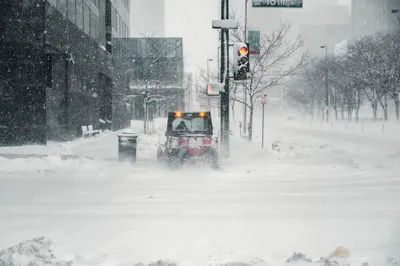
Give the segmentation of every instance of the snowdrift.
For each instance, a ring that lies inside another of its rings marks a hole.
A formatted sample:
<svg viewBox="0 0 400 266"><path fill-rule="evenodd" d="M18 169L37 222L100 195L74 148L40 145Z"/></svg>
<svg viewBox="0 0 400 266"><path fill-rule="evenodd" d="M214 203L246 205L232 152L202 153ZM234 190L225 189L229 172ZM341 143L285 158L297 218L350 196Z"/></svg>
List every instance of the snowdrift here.
<svg viewBox="0 0 400 266"><path fill-rule="evenodd" d="M39 237L28 241L22 242L16 245L4 250L0 251L0 266L69 266L73 265L73 261L58 261L51 248L52 244L52 241L43 237Z"/></svg>

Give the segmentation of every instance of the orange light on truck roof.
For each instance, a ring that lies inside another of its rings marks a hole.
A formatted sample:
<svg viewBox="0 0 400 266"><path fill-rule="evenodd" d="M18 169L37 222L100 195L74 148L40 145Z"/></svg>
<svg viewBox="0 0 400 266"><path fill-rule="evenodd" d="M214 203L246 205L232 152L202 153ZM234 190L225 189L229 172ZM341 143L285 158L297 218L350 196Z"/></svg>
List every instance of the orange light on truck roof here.
<svg viewBox="0 0 400 266"><path fill-rule="evenodd" d="M182 113L180 112L176 112L175 115L176 118L181 118L182 117Z"/></svg>
<svg viewBox="0 0 400 266"><path fill-rule="evenodd" d="M199 116L203 118L205 117L205 113L204 112L200 112Z"/></svg>

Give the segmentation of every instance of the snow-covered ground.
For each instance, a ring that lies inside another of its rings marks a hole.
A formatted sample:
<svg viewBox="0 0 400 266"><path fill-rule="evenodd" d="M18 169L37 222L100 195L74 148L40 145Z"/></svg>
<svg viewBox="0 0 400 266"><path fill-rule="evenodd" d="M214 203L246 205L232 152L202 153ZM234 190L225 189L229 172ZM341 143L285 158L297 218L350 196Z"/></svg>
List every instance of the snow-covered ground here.
<svg viewBox="0 0 400 266"><path fill-rule="evenodd" d="M156 121L155 134L139 137L138 164L117 162L117 147L116 132L107 132L96 138L79 140L64 144L52 143L45 147L0 148L0 182L0 251L21 242L43 236L53 241L54 256L63 261L73 261L74 265L134 265L139 262L148 263L159 260L171 260L182 265L212 265L238 261L252 265L287 265L286 260L296 252L304 253L314 262L329 255L338 245L348 248L350 255L337 260L341 265L346 262L356 266L368 261L370 265L394 265L400 258L400 138L394 134L391 138L351 131L337 131L295 122L269 119L266 124L266 149L260 150L260 128L256 122L254 142L248 143L233 135L231 141L231 157L221 161L221 170L216 171L203 166L190 165L178 170L171 170L156 160L156 149L164 130L157 131L164 121ZM130 130L140 133L143 124L135 122ZM39 245L49 249L48 242L42 239ZM308 264L307 260L299 259L299 265ZM0 266L3 257L11 257L0 252ZM274 141L277 146L272 150Z"/></svg>

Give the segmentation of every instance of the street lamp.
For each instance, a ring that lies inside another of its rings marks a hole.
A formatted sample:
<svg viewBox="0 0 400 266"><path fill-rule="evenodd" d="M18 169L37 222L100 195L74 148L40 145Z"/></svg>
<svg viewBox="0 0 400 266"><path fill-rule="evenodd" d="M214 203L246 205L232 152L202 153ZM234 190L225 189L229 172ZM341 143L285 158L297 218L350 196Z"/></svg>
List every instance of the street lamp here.
<svg viewBox="0 0 400 266"><path fill-rule="evenodd" d="M207 86L210 81L209 72L209 62L214 61L212 60L214 59L211 58L207 59ZM207 98L208 102L208 107L210 111L211 108L210 99L209 97Z"/></svg>
<svg viewBox="0 0 400 266"><path fill-rule="evenodd" d="M209 62L213 61L213 59L211 58L209 59L207 59L207 82L208 84L210 80L209 79Z"/></svg>
<svg viewBox="0 0 400 266"><path fill-rule="evenodd" d="M326 104L325 102L326 108L326 122L329 122L329 100L328 83L328 47L325 45L324 45L319 48L324 49L325 49L325 56L326 54L325 61L325 71L326 69L325 76L326 94Z"/></svg>
<svg viewBox="0 0 400 266"><path fill-rule="evenodd" d="M264 149L264 125L265 109L265 105L267 102L267 94L265 94L261 97L262 111L262 145L262 149Z"/></svg>

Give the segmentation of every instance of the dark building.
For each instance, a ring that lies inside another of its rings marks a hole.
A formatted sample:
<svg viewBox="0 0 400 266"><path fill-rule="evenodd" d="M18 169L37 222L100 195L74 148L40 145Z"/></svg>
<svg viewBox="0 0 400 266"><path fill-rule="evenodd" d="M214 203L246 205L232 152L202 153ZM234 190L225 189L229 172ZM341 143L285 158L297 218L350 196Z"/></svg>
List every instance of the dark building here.
<svg viewBox="0 0 400 266"><path fill-rule="evenodd" d="M115 71L119 63L112 55L123 48L123 44L117 45L115 38L127 37L129 33L129 0L2 0L0 4L0 135L0 145L18 145L32 143L45 144L47 140L68 140L80 136L81 126L92 125L98 129L100 121L108 121L114 130L129 126L129 116L124 98L124 94L128 87L127 80Z"/></svg>
<svg viewBox="0 0 400 266"><path fill-rule="evenodd" d="M119 40L126 45L126 50L120 50L116 57L121 63L121 68L118 72L126 76L129 81L130 87L132 114L132 118L139 119L143 119L144 115L144 96L146 93L154 99L150 104L149 112L151 119L155 115L159 116L164 115L169 111L174 110L184 110L185 106L184 66L183 59L183 45L182 38L128 38Z"/></svg>

